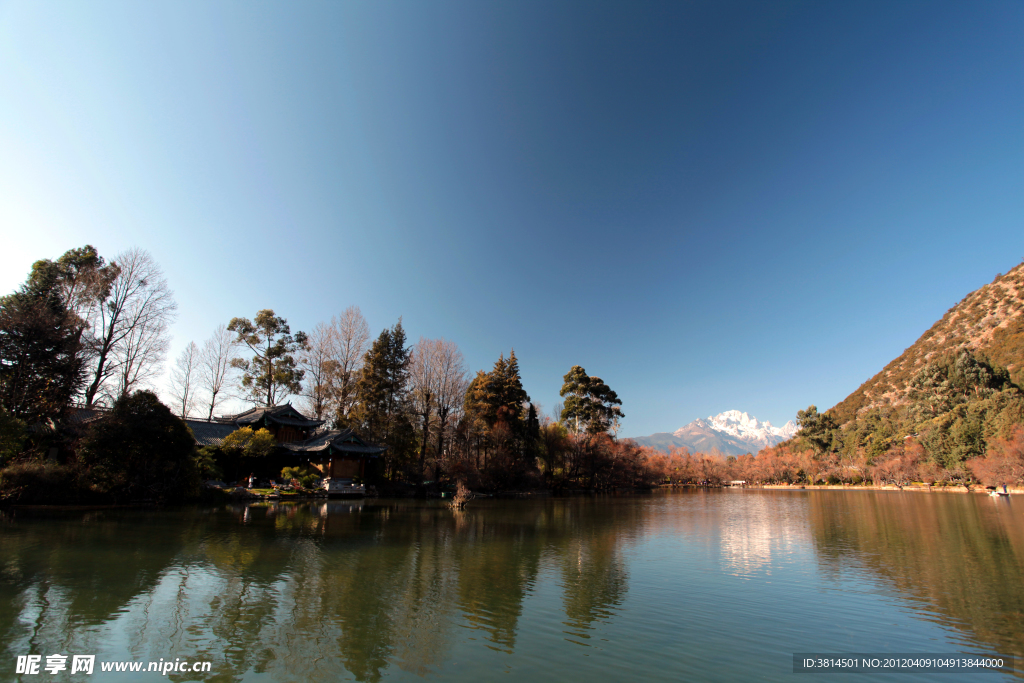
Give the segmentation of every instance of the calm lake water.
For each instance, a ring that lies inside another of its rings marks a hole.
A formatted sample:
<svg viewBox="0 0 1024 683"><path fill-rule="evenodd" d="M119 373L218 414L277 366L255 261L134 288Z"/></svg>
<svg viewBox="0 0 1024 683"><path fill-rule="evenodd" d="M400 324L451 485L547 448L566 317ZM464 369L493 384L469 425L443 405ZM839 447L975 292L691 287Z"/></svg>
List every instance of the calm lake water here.
<svg viewBox="0 0 1024 683"><path fill-rule="evenodd" d="M793 674L793 653L964 653L1016 655L1016 673L981 673L968 676L973 681L1020 680L1024 661L1024 498L997 499L976 495L883 492L725 490L664 493L640 496L473 501L465 512L451 512L438 502L378 500L155 511L44 512L19 510L0 513L0 680L14 680L17 655L96 654L96 674L72 680L158 680L159 674L100 673L99 661L209 660L211 674L169 674L167 680L245 681L434 680L474 681L797 680L963 680L963 674ZM66 673L20 676L24 680L67 680Z"/></svg>

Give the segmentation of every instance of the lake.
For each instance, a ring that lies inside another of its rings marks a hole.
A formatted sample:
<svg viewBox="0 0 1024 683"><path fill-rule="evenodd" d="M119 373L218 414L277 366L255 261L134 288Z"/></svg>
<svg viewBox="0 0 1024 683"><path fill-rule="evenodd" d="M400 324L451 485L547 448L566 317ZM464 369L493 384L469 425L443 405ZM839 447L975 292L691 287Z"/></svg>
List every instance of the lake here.
<svg viewBox="0 0 1024 683"><path fill-rule="evenodd" d="M438 501L386 500L240 505L187 509L71 511L7 510L0 520L0 680L15 680L18 656L64 654L69 668L55 675L20 675L20 680L157 680L159 673L102 673L101 662L210 662L210 673L170 672L167 680L248 681L422 680L597 681L879 680L876 674L793 673L794 653L950 653L1016 656L1016 672L981 672L969 681L1020 680L1024 661L1024 499L945 493L752 489L661 492L645 495L473 501L461 512L451 512ZM881 680L959 680L959 674L902 671ZM95 674L68 676L72 654L95 655Z"/></svg>

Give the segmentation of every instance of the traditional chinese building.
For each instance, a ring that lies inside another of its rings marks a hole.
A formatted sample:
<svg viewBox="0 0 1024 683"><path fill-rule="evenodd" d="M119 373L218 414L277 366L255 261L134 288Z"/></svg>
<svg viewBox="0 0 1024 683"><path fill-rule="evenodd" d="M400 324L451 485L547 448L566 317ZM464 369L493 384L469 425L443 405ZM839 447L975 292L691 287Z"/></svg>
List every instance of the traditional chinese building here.
<svg viewBox="0 0 1024 683"><path fill-rule="evenodd" d="M381 456L387 447L369 444L356 435L351 429L322 432L302 441L282 444L282 447L300 456L305 456L309 464L319 470L325 478L340 479L365 478L368 462Z"/></svg>
<svg viewBox="0 0 1024 683"><path fill-rule="evenodd" d="M265 470L262 474L272 478L278 475L283 467L308 464L321 472L326 479L344 479L365 478L368 464L382 455L387 447L367 443L351 430L321 430L324 421L307 418L289 403L279 406L254 408L242 413L209 421L197 420L186 420L194 434L198 445L219 446L223 438L239 428L248 427L255 431L266 428L274 436L280 448L261 463L242 463L247 467Z"/></svg>

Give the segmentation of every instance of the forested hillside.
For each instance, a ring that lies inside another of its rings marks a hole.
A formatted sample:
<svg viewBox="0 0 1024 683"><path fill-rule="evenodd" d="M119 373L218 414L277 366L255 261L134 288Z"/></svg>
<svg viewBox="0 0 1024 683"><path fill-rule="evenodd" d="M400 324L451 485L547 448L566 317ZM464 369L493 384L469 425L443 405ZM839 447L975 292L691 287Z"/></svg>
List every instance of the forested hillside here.
<svg viewBox="0 0 1024 683"><path fill-rule="evenodd" d="M831 410L840 424L846 424L861 411L884 406L899 406L907 403L914 378L929 362L933 362L967 348L973 356L1006 369L1012 382L1018 385L1024 384L1024 262L1004 275L997 276L994 281L969 294L953 307L908 349Z"/></svg>
<svg viewBox="0 0 1024 683"><path fill-rule="evenodd" d="M809 449L815 453L815 464L826 478L853 482L872 472L872 478L893 481L926 480L1008 482L1024 480L1024 330L1024 263L970 294L952 308L908 349L843 401L821 415L813 406L797 415L802 428L796 440L781 447L782 451Z"/></svg>

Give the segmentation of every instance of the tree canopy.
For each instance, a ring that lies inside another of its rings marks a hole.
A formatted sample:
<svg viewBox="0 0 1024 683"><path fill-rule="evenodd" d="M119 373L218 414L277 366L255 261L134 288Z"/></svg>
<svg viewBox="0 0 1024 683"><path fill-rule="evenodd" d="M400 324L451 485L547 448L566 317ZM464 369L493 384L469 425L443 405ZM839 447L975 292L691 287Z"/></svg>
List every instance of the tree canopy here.
<svg viewBox="0 0 1024 683"><path fill-rule="evenodd" d="M522 384L518 362L513 348L507 360L501 355L489 374L479 371L470 384L466 394L465 409L468 414L482 420L489 428L502 421L514 429L523 422L525 406L530 399Z"/></svg>
<svg viewBox="0 0 1024 683"><path fill-rule="evenodd" d="M225 437L221 443L221 450L234 450L246 457L252 457L259 458L268 456L276 446L276 442L272 434L265 427L255 431L248 427L242 427Z"/></svg>
<svg viewBox="0 0 1024 683"><path fill-rule="evenodd" d="M804 439L819 453L825 453L831 449L835 430L837 426L834 419L830 413L819 413L815 405L810 405L806 410L798 411L797 416L797 422L800 427L798 435Z"/></svg>
<svg viewBox="0 0 1024 683"><path fill-rule="evenodd" d="M194 455L195 445L194 436L185 422L178 418L150 391L138 391L116 401L110 412L91 425L80 445L79 457L96 489L119 500L181 500L198 492L199 473Z"/></svg>
<svg viewBox="0 0 1024 683"><path fill-rule="evenodd" d="M255 404L270 407L275 406L288 395L300 393L304 372L297 368L294 354L306 345L307 337L302 331L292 336L287 320L276 315L272 309L265 309L258 312L254 320L236 317L231 320L227 329L237 334L237 342L246 346L254 354L250 360L235 358L231 364L243 372L241 383Z"/></svg>
<svg viewBox="0 0 1024 683"><path fill-rule="evenodd" d="M585 369L575 364L563 378L564 384L559 394L565 399L560 420L576 433L585 432L593 434L606 432L615 427L624 416L620 408L622 403L615 392L599 377L588 376Z"/></svg>
<svg viewBox="0 0 1024 683"><path fill-rule="evenodd" d="M55 267L34 268L27 282L17 292L0 298L0 406L13 416L31 423L60 417L83 384L83 364L80 339L83 325L82 320L68 309L60 293L63 285L61 270Z"/></svg>

